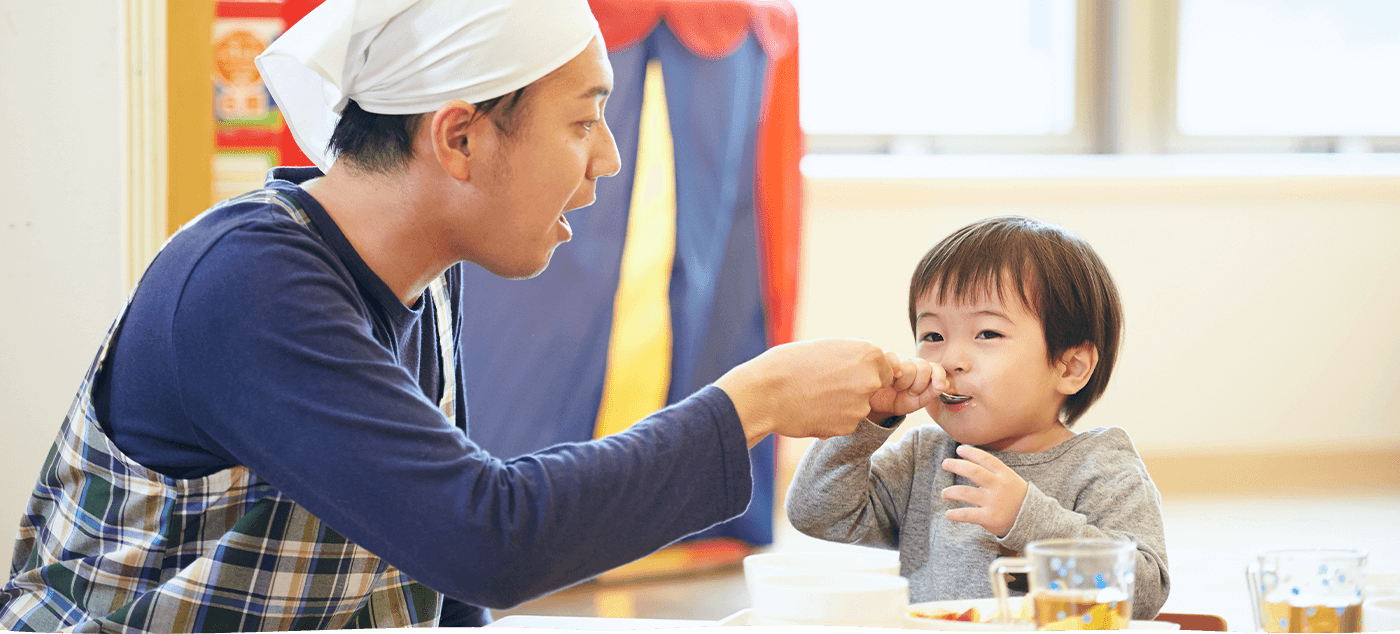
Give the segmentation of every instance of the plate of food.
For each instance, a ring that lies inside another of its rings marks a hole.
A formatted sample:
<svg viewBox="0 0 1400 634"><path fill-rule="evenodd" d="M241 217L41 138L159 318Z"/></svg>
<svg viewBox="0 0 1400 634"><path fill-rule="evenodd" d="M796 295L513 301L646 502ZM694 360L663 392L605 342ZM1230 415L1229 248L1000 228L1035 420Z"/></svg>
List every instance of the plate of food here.
<svg viewBox="0 0 1400 634"><path fill-rule="evenodd" d="M1034 630L1034 624L1028 617L1007 628L1000 623L995 599L978 600L929 602L910 606L901 625L907 629L950 630L978 631L991 632L1013 630ZM759 624L751 609L744 609L719 621L719 626L746 626ZM1020 598L1012 599L1015 610L1020 608Z"/></svg>
<svg viewBox="0 0 1400 634"><path fill-rule="evenodd" d="M1034 623L1028 610L1030 604L1023 601L1020 596L1008 599L1009 608L1012 614L1012 621L1009 626L1002 623L1000 608L996 599L955 600L927 602L909 605L905 627L919 629L965 631L1035 630Z"/></svg>
<svg viewBox="0 0 1400 634"><path fill-rule="evenodd" d="M1012 622L1008 625L1003 623L998 602L995 598L964 600L940 601L913 604L909 606L906 627L917 629L956 631L1000 631L1017 630L1032 631L1037 629L1031 610L1031 604L1020 597L1014 597L1007 600ZM1165 622L1131 620L1127 629L1179 629L1178 624ZM1071 626L1057 627L1055 623L1049 623L1044 629L1079 629Z"/></svg>

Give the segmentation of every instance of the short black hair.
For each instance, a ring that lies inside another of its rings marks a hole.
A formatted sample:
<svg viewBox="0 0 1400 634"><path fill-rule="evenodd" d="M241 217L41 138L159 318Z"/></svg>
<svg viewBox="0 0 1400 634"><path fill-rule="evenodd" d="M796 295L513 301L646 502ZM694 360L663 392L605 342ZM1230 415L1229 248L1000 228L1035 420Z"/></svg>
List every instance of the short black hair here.
<svg viewBox="0 0 1400 634"><path fill-rule="evenodd" d="M1124 318L1120 297L1108 269L1088 243L1058 226L1023 216L998 216L972 223L940 241L923 258L912 277L909 298L909 318L917 338L916 303L927 294L960 302L974 302L981 293L994 292L1004 300L1012 289L1030 312L1037 316L1043 327L1049 363L1054 363L1064 352L1087 342L1096 346L1100 359L1087 385L1064 401L1060 414L1066 426L1072 426L1106 390L1120 344Z"/></svg>
<svg viewBox="0 0 1400 634"><path fill-rule="evenodd" d="M327 145L328 153L339 160L343 159L358 170L377 173L393 173L406 168L413 157L413 140L423 119L431 113L391 115L368 112L352 99L346 105ZM509 136L516 130L518 116L524 107L522 101L527 87L522 87L514 92L474 104L477 113L472 117L489 116L498 129Z"/></svg>

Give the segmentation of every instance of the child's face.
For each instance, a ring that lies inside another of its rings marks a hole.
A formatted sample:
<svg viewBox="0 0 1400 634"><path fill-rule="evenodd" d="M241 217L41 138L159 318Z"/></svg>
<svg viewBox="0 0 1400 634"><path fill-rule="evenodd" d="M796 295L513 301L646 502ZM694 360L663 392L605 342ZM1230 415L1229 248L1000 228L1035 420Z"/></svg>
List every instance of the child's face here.
<svg viewBox="0 0 1400 634"><path fill-rule="evenodd" d="M1065 395L1060 392L1062 367L1047 360L1047 348L1042 325L1010 288L1003 302L993 290L971 304L939 301L935 292L926 293L916 304L917 355L944 368L951 386L945 393L970 396L970 400L951 406L937 399L925 409L955 441L991 450L1029 452L1047 449L1073 434L1059 423L1058 414Z"/></svg>

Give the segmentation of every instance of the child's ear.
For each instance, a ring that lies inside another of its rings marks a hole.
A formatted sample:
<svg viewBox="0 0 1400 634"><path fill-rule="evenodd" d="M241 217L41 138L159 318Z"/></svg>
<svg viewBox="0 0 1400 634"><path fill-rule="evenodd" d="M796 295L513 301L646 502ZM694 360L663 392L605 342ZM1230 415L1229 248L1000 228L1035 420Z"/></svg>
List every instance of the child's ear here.
<svg viewBox="0 0 1400 634"><path fill-rule="evenodd" d="M1099 359L1097 347L1090 341L1064 351L1056 365L1059 374L1057 386L1058 392L1067 396L1075 394L1083 388L1091 378Z"/></svg>

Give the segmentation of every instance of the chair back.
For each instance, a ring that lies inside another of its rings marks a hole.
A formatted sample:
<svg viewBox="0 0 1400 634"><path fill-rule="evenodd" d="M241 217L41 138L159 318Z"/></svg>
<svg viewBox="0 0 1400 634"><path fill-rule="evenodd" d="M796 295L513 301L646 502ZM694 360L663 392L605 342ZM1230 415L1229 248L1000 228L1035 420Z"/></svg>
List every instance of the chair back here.
<svg viewBox="0 0 1400 634"><path fill-rule="evenodd" d="M1178 624L1182 630L1203 631L1213 631L1220 632L1227 631L1227 625L1225 619L1217 615L1182 613L1159 613L1155 620L1174 623Z"/></svg>

